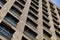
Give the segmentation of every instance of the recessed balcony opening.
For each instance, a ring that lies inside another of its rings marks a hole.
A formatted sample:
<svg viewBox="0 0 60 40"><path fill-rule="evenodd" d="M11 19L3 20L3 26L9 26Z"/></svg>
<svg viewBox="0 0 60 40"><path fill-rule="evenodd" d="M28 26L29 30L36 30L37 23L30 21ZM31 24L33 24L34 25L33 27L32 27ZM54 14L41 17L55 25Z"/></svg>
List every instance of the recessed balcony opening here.
<svg viewBox="0 0 60 40"><path fill-rule="evenodd" d="M37 6L31 2L31 5L37 9L38 9L38 6Z"/></svg>
<svg viewBox="0 0 60 40"><path fill-rule="evenodd" d="M38 17L34 15L34 14L29 11L28 14L28 16L35 20L39 19L38 18Z"/></svg>
<svg viewBox="0 0 60 40"><path fill-rule="evenodd" d="M0 5L3 6L6 2L6 0L0 0Z"/></svg>
<svg viewBox="0 0 60 40"><path fill-rule="evenodd" d="M23 35L22 40L29 40L27 39L26 39Z"/></svg>
<svg viewBox="0 0 60 40"><path fill-rule="evenodd" d="M43 34L50 38L51 38L52 35L48 33L48 32L43 29Z"/></svg>
<svg viewBox="0 0 60 40"><path fill-rule="evenodd" d="M28 18L27 17L26 24L27 24L33 28L37 28L38 25L30 19Z"/></svg>
<svg viewBox="0 0 60 40"><path fill-rule="evenodd" d="M36 14L38 14L37 10L36 10L30 6L30 8L28 8Z"/></svg>
<svg viewBox="0 0 60 40"><path fill-rule="evenodd" d="M15 31L14 29L13 29L9 26L3 22L1 22L0 27L0 34L6 38L11 39Z"/></svg>
<svg viewBox="0 0 60 40"><path fill-rule="evenodd" d="M25 5L25 4L27 0L17 0L24 5Z"/></svg>
<svg viewBox="0 0 60 40"><path fill-rule="evenodd" d="M39 5L39 3L34 0L31 1L33 2L37 5Z"/></svg>
<svg viewBox="0 0 60 40"><path fill-rule="evenodd" d="M33 40L36 39L37 33L36 33L32 30L26 26L25 25L24 32L25 36L26 35Z"/></svg>
<svg viewBox="0 0 60 40"><path fill-rule="evenodd" d="M16 27L16 26L19 21L18 19L17 19L9 13L8 12L4 19L9 23L15 27Z"/></svg>
<svg viewBox="0 0 60 40"><path fill-rule="evenodd" d="M21 16L22 12L17 9L16 9L13 5L9 11L17 17Z"/></svg>
<svg viewBox="0 0 60 40"><path fill-rule="evenodd" d="M15 2L14 5L15 5L21 10L23 10L24 7L20 4L17 2Z"/></svg>

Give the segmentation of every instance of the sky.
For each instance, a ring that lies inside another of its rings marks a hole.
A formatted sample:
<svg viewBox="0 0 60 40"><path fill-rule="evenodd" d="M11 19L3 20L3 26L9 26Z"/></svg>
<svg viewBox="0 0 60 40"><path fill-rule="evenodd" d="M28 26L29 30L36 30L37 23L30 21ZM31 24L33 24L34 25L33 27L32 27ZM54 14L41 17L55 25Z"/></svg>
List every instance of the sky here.
<svg viewBox="0 0 60 40"><path fill-rule="evenodd" d="M51 0L52 2L56 4L56 6L60 8L60 0Z"/></svg>

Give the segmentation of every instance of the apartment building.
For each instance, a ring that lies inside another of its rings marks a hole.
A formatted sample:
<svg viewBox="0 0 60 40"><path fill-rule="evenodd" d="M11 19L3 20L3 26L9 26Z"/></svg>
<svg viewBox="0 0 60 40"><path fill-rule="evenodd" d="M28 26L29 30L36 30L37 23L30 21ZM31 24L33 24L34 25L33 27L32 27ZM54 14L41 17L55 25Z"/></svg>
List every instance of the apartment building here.
<svg viewBox="0 0 60 40"><path fill-rule="evenodd" d="M60 40L60 9L49 0L0 0L0 40Z"/></svg>

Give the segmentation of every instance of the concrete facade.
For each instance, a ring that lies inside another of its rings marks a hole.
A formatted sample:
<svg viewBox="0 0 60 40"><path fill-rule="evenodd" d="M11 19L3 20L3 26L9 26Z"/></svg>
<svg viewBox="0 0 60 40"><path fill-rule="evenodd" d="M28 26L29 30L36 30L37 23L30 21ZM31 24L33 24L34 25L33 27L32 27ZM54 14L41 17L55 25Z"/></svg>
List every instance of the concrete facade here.
<svg viewBox="0 0 60 40"><path fill-rule="evenodd" d="M50 0L0 0L0 40L60 40L60 9L58 8L52 3L51 2Z"/></svg>

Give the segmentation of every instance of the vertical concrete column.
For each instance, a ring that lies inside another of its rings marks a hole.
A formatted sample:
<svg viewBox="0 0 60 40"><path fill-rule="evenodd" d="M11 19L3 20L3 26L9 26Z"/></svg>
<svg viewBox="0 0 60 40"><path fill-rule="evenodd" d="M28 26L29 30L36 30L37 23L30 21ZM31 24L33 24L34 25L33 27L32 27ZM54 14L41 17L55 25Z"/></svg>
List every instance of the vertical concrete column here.
<svg viewBox="0 0 60 40"><path fill-rule="evenodd" d="M58 20L57 20L59 23L58 27L60 28L60 17L58 13L58 11L56 5L54 5L55 9L55 11L57 15ZM57 38L59 40L60 40L60 37L59 39ZM59 33L60 33L60 32L59 31Z"/></svg>
<svg viewBox="0 0 60 40"><path fill-rule="evenodd" d="M51 14L52 14L50 10L50 7L49 4L50 6L49 1L51 0L47 0L48 8L49 20L50 20L49 25L50 23L50 30L52 35L51 40L56 40L55 29L53 23L54 25L53 21L52 16Z"/></svg>
<svg viewBox="0 0 60 40"><path fill-rule="evenodd" d="M23 33L24 28L26 23L26 21L28 14L29 9L31 1L32 0L27 0L27 1L24 8L21 16L20 17L19 23L18 23L16 27L17 29L13 36L12 40L21 40Z"/></svg>
<svg viewBox="0 0 60 40"><path fill-rule="evenodd" d="M39 11L38 16L38 25L37 29L39 32L37 37L35 38L38 40L43 40L43 28L42 21L43 23L42 14L42 0L39 0L39 6L38 13Z"/></svg>
<svg viewBox="0 0 60 40"><path fill-rule="evenodd" d="M5 5L4 5L0 11L0 22L1 22L9 10L15 1L16 0L8 0Z"/></svg>

